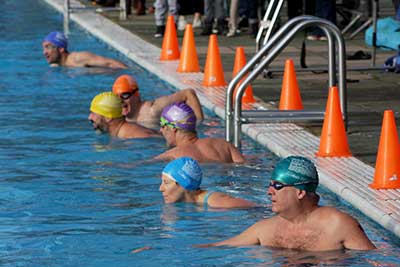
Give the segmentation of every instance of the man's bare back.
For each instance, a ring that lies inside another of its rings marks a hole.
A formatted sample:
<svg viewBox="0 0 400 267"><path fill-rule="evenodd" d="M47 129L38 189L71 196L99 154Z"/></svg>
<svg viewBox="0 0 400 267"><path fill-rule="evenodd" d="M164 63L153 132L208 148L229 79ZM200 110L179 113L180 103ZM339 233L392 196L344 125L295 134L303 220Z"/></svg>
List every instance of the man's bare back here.
<svg viewBox="0 0 400 267"><path fill-rule="evenodd" d="M212 162L235 163L243 163L245 160L238 150L231 144L223 139L213 138L205 138L203 139L198 139L193 143L181 145L171 149L168 151L160 155L159 158L166 159L173 159L178 158L183 156L187 156L195 159L201 162Z"/></svg>

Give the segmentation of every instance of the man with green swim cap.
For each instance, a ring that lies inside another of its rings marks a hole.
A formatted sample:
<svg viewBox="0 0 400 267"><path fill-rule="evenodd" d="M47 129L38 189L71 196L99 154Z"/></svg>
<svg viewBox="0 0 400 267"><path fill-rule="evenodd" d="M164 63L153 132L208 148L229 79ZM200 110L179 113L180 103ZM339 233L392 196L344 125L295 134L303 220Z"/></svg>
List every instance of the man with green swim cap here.
<svg viewBox="0 0 400 267"><path fill-rule="evenodd" d="M319 196L315 193L318 185L318 174L314 165L309 159L298 156L290 156L279 161L272 173L267 193L271 197L272 209L277 215L257 222L240 234L224 241L210 244L200 245L200 247L217 246L240 246L259 245L278 248L285 248L312 251L324 251L348 249L361 250L368 250L375 249L374 245L367 237L357 220L349 215L332 207L324 207L318 206Z"/></svg>
<svg viewBox="0 0 400 267"><path fill-rule="evenodd" d="M94 130L100 133L108 133L113 136L126 139L133 138L142 138L160 136L160 134L155 131L136 124L126 122L122 114L122 103L118 96L110 92L105 92L99 94L93 98L90 108L90 113L88 118L92 123Z"/></svg>

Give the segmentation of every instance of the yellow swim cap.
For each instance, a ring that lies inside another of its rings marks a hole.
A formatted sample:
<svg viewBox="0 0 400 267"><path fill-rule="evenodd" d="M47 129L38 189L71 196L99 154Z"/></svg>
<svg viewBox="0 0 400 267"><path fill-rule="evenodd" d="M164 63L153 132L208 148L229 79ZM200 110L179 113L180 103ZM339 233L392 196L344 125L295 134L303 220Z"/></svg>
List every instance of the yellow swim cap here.
<svg viewBox="0 0 400 267"><path fill-rule="evenodd" d="M111 92L105 92L99 94L94 97L91 103L90 110L91 111L98 114L108 118L119 118L123 116L122 113L122 103L118 96Z"/></svg>

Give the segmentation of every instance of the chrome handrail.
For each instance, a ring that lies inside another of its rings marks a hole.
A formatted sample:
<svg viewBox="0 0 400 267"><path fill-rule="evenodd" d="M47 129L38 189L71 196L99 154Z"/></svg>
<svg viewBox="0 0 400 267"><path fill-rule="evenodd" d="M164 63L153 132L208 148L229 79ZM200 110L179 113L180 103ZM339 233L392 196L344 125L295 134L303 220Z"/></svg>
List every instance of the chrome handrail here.
<svg viewBox="0 0 400 267"><path fill-rule="evenodd" d="M241 121L242 111L241 107L243 95L246 87L252 81L261 73L294 37L297 33L305 28L314 26L322 29L327 34L329 50L329 86L336 85L335 43L333 41L334 37L338 46L338 57L339 63L338 67L339 77L339 89L341 110L345 121L347 124L347 100L345 54L345 46L344 39L339 29L333 24L326 20L311 16L299 16L286 23L271 39L244 67L234 78L228 86L226 101L226 140L232 142L232 127L233 129L234 146L240 147L240 139L242 120ZM232 110L233 101L232 96L234 89L246 74L247 76L239 86L235 98L235 109ZM250 73L250 69L255 67ZM234 116L232 118L232 112L234 112Z"/></svg>

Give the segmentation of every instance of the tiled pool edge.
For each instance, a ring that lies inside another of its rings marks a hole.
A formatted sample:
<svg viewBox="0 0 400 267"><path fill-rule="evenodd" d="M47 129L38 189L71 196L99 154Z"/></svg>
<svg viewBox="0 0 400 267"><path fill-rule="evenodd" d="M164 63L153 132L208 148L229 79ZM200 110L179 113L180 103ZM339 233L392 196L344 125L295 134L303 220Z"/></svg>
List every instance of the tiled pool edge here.
<svg viewBox="0 0 400 267"><path fill-rule="evenodd" d="M321 184L347 201L400 238L400 208L398 204L400 199L400 190L377 191L369 189L367 185L372 181L374 169L355 158L316 158L314 152L318 150L319 139L298 126L291 124L268 124L263 126L255 125L245 125L242 130L252 138L279 156L283 157L293 154L302 155L313 159L317 164L320 176ZM77 13L71 15L71 19L92 34L116 49L141 66L181 90L188 87L194 88L198 94L202 105L224 119L224 88L205 88L201 86L202 73L188 74L176 74L177 62L162 62L158 60L160 49L152 44L145 41L100 15L91 13ZM61 13L63 10L63 0L43 0ZM71 5L80 6L79 2L71 1Z"/></svg>

